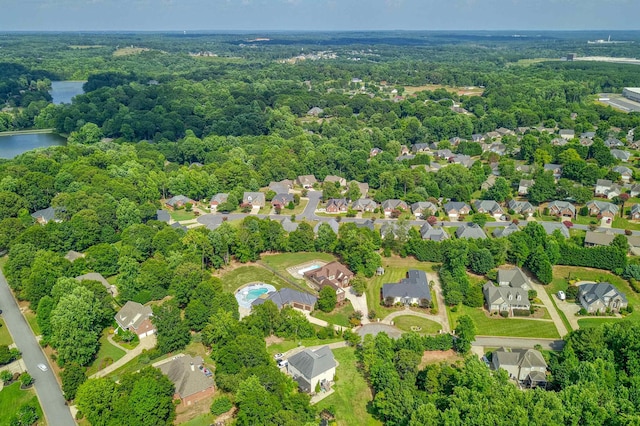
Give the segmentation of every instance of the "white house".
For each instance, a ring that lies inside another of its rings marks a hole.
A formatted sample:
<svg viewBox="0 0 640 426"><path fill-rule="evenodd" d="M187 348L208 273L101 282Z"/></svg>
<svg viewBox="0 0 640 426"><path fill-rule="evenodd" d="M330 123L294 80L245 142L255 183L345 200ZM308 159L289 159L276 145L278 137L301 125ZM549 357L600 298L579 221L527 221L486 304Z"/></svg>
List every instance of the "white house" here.
<svg viewBox="0 0 640 426"><path fill-rule="evenodd" d="M288 360L288 364L287 368L288 372L298 384L301 390L308 393L314 392L318 383L322 388L329 389L330 385L334 378L337 364L333 354L329 346L324 346L315 350L306 349L292 356Z"/></svg>

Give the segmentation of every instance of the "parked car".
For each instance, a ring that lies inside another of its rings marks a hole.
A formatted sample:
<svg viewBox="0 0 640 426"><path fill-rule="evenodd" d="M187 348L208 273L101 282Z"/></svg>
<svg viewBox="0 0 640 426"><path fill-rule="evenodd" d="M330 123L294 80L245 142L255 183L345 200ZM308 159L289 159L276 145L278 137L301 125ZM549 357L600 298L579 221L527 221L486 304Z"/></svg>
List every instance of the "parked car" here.
<svg viewBox="0 0 640 426"><path fill-rule="evenodd" d="M566 300L566 295L564 291L560 290L557 294L558 299L562 301Z"/></svg>
<svg viewBox="0 0 640 426"><path fill-rule="evenodd" d="M282 353L278 353L274 355L274 359L277 360L281 360L279 359L283 358L284 354Z"/></svg>
<svg viewBox="0 0 640 426"><path fill-rule="evenodd" d="M279 368L283 368L287 366L288 366L288 361L284 359L280 359L277 364Z"/></svg>
<svg viewBox="0 0 640 426"><path fill-rule="evenodd" d="M46 365L41 363L37 364L37 367L41 370L46 372L47 370L48 372L48 369Z"/></svg>

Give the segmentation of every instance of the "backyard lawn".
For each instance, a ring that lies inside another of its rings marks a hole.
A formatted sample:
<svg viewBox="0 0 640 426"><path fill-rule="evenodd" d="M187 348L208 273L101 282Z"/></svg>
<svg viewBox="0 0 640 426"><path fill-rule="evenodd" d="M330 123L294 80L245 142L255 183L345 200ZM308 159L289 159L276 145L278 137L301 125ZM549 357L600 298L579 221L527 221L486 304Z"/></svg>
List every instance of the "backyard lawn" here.
<svg viewBox="0 0 640 426"><path fill-rule="evenodd" d="M267 352L271 355L278 353L284 353L299 346L309 347L325 345L336 342L344 341L341 337L337 337L330 339L318 339L318 338L298 340L296 339L288 339L278 343L274 343L267 346Z"/></svg>
<svg viewBox="0 0 640 426"><path fill-rule="evenodd" d="M261 261L267 265L275 269L282 274L289 274L286 270L287 268L315 260L319 260L329 262L336 260L336 258L333 254L317 252L303 252L299 253L286 253L271 255L263 255Z"/></svg>
<svg viewBox="0 0 640 426"><path fill-rule="evenodd" d="M262 282L273 285L277 289L284 287L291 287L291 285L270 271L260 266L243 266L223 274L221 277L223 288L226 291L233 293L240 287L252 282Z"/></svg>
<svg viewBox="0 0 640 426"><path fill-rule="evenodd" d="M361 369L358 367L354 349L349 347L332 350L334 355L339 364L336 370L337 381L333 384L335 392L318 403L317 406L319 410L331 407L335 414L337 425L342 425L346 426L355 425L361 425L365 426L372 425L382 425L382 423L372 417L368 410L368 405L373 400L371 391L361 373Z"/></svg>
<svg viewBox="0 0 640 426"><path fill-rule="evenodd" d="M33 387L27 390L20 390L20 383L15 383L7 387L4 387L0 393L0 425L9 425L11 417L16 414L19 408L25 405L31 405L36 408L39 420L36 424L39 425L45 425L44 417Z"/></svg>
<svg viewBox="0 0 640 426"><path fill-rule="evenodd" d="M4 320L0 318L0 345L5 345L10 346L13 342L13 341L8 329Z"/></svg>
<svg viewBox="0 0 640 426"><path fill-rule="evenodd" d="M125 355L125 351L120 348L115 346L109 342L107 338L108 332L105 331L99 340L100 344L100 348L93 363L89 367L87 370L87 376L89 376L104 368L123 357Z"/></svg>
<svg viewBox="0 0 640 426"><path fill-rule="evenodd" d="M638 311L640 308L640 294L636 293L630 286L626 280L608 271L590 268L567 266L554 266L553 271L554 280L545 288L547 292L553 299L559 290L566 291L569 280L603 282L608 282L612 284L626 296L630 305L634 306L634 312L624 317L634 321L640 321L640 314ZM606 319L602 318L585 318L578 321L579 325L585 324L587 327L591 327L599 323L608 321L612 322L617 320L613 318Z"/></svg>
<svg viewBox="0 0 640 426"><path fill-rule="evenodd" d="M608 323L613 323L620 320L616 318L596 317L591 318L584 318L578 320L578 324L580 328L590 328L597 327L603 324Z"/></svg>
<svg viewBox="0 0 640 426"><path fill-rule="evenodd" d="M178 222L180 221L191 220L196 218L195 212L191 211L192 212L188 212L185 210L179 210L175 211L171 211L169 214L173 220Z"/></svg>
<svg viewBox="0 0 640 426"><path fill-rule="evenodd" d="M451 312L451 308L447 308L449 312L451 324L454 328L458 317L469 314L476 326L478 335L499 336L528 337L549 338L560 338L554 323L551 321L540 321L527 319L494 317L487 317L483 308L471 308L460 304L456 312Z"/></svg>
<svg viewBox="0 0 640 426"><path fill-rule="evenodd" d="M212 414L204 414L184 423L181 424L184 426L209 426L214 423L215 418L217 417Z"/></svg>
<svg viewBox="0 0 640 426"><path fill-rule="evenodd" d="M312 316L317 318L328 322L328 323L345 327L350 327L349 321L349 317L354 311L351 303L347 301L343 306L337 307L330 313L326 313L318 309L313 311Z"/></svg>
<svg viewBox="0 0 640 426"><path fill-rule="evenodd" d="M438 332L442 328L440 324L434 321L428 319L410 315L405 315L397 317L393 320L395 326L400 329L408 332L413 331L410 327L419 327L422 329L419 331L415 331L421 334L434 334Z"/></svg>

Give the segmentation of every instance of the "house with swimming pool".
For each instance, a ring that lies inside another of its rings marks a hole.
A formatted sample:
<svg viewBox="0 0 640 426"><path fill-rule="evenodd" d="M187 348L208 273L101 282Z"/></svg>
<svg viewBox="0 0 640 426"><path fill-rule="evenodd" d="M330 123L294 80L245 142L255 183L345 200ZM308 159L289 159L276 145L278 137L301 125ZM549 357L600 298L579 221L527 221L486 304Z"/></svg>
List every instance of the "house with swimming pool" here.
<svg viewBox="0 0 640 426"><path fill-rule="evenodd" d="M329 286L335 290L338 303L344 302L345 298L345 293L344 289L350 285L350 282L354 275L347 267L336 261L334 261L322 266L305 271L302 275L307 279L316 290L319 290L326 286Z"/></svg>
<svg viewBox="0 0 640 426"><path fill-rule="evenodd" d="M274 292L264 294L260 296L252 302L252 307L263 304L267 301L272 301L280 309L287 306L304 311L312 312L317 301L317 297L311 294L304 292L302 292L288 288L282 288L281 290Z"/></svg>

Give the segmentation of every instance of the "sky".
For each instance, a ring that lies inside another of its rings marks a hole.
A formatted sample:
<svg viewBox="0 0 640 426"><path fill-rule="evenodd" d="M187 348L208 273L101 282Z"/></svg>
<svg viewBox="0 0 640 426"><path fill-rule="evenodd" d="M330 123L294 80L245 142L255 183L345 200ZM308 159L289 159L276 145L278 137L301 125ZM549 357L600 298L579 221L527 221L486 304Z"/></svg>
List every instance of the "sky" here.
<svg viewBox="0 0 640 426"><path fill-rule="evenodd" d="M257 32L278 30L307 31L380 30L640 30L640 0L0 0L0 31L115 31L122 30L145 31L195 31L199 30L218 31L240 30Z"/></svg>

